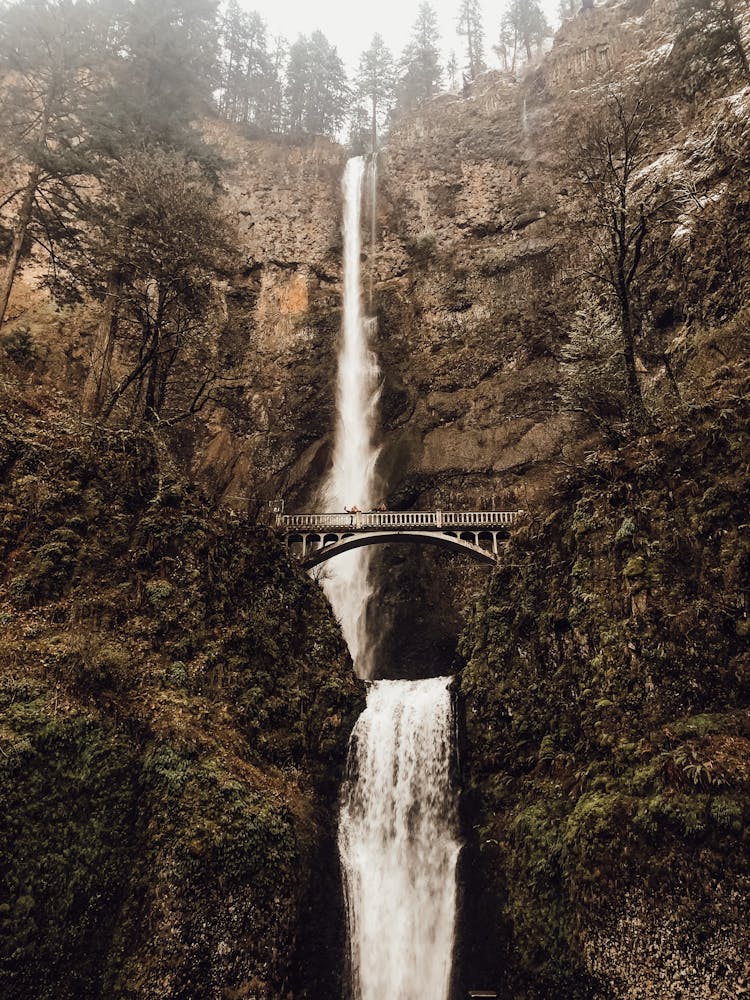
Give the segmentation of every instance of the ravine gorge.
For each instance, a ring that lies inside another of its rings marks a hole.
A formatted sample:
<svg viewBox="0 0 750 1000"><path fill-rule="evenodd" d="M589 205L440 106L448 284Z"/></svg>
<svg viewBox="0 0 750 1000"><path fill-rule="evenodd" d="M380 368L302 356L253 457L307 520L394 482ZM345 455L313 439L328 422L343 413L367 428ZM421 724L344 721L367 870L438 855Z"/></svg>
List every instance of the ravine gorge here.
<svg viewBox="0 0 750 1000"><path fill-rule="evenodd" d="M750 996L750 15L747 0L605 0L597 3L453 0L403 5L401 36L388 6L330 17L328 6L204 0L8 0L0 3L0 999L33 1000L736 1000ZM371 40L359 36L367 14L379 28Z"/></svg>

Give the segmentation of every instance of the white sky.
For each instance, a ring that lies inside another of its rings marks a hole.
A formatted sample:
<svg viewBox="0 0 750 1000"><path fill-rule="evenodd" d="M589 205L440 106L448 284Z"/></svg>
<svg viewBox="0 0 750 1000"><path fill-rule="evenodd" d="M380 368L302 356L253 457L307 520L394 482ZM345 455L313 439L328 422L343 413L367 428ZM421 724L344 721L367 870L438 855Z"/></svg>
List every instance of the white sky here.
<svg viewBox="0 0 750 1000"><path fill-rule="evenodd" d="M301 34L307 34L319 28L336 48L350 71L356 67L361 52L367 48L374 33L378 31L397 58L409 40L420 0L313 0L239 0L244 8L257 11L266 23L271 36L281 34L292 42ZM455 49L459 67L463 62L463 39L456 35L455 28L459 0L431 0L438 15L442 37L442 47L446 57ZM483 0L486 51L485 56L490 66L497 65L490 47L497 39L503 7L502 0ZM558 0L542 0L542 6L554 27L557 22Z"/></svg>

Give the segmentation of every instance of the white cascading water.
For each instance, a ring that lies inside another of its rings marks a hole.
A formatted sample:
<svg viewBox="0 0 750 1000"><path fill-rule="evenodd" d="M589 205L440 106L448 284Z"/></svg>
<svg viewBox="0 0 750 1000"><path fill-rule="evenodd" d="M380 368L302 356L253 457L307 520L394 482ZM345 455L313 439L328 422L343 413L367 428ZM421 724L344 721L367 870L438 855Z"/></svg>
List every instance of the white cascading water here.
<svg viewBox="0 0 750 1000"><path fill-rule="evenodd" d="M339 844L347 909L353 998L357 1000L447 1000L450 983L455 915L455 870L459 848L453 775L454 720L448 677L419 681L373 681L369 687L367 705L353 732L339 825ZM353 505L366 510L375 505L376 426L380 373L370 342L376 324L363 314L360 269L363 188L368 166L362 157L348 161L344 178L344 317L338 363L337 410L332 469L323 491L327 510L335 513ZM372 642L368 640L367 606L372 593L368 547L332 558L321 581L341 624L358 676L372 678ZM374 211L375 178L371 175L371 197Z"/></svg>
<svg viewBox="0 0 750 1000"><path fill-rule="evenodd" d="M363 511L375 506L375 468L378 452L374 442L380 375L376 357L369 344L376 324L364 315L361 294L361 207L367 164L363 156L348 160L343 181L344 205L344 294L342 336L338 361L337 394L337 417L334 437L333 466L324 487L324 502L328 512L340 512L354 505ZM367 547L339 556L329 563L322 577L323 587L339 620L358 675L367 679L372 673L372 658L367 641L367 605L372 592L369 573L371 554Z"/></svg>
<svg viewBox="0 0 750 1000"><path fill-rule="evenodd" d="M366 710L355 725L343 793L338 835L347 906L353 997L358 1000L446 1000L450 986L456 901L455 870L459 849L453 773L454 719L448 677L420 681L375 681L369 688Z"/></svg>

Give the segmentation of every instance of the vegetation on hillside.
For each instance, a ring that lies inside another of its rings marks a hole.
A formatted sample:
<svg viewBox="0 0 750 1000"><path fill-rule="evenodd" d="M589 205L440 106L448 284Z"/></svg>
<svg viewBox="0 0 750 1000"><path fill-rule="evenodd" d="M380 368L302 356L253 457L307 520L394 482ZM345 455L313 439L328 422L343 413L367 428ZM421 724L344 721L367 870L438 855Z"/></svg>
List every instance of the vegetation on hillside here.
<svg viewBox="0 0 750 1000"><path fill-rule="evenodd" d="M584 281L562 354L561 405L580 411L597 433L584 461L563 468L550 498L509 541L499 569L471 615L461 643L467 663L461 678L467 726L467 806L475 871L466 875L475 939L466 943L466 961L515 997L534 1000L560 995L570 998L736 996L747 980L748 929L745 913L750 884L750 545L747 518L750 501L750 370L748 363L747 175L750 147L744 69L736 50L703 36L705 58L719 59L726 75L715 79L693 121L696 170L689 185L678 167L670 131L683 111L686 35L680 33L663 73L648 84L661 103L643 102L643 81L605 81L598 98L601 115L583 125L573 163L589 209Z"/></svg>
<svg viewBox="0 0 750 1000"><path fill-rule="evenodd" d="M498 953L497 977L505 960L519 996L544 997L561 990L567 997L629 996L659 981L656 968L666 954L682 968L688 996L712 982L715 997L729 997L742 976L748 945L743 903L750 885L747 841L750 819L750 540L747 533L750 373L745 362L743 378L718 388L722 402L692 408L690 425L672 427L620 450L602 450L563 484L548 519L532 519L510 542L501 567L475 610L464 635L463 650L468 662L460 680L466 701L471 805L477 818L477 847L490 888L476 887L493 913L483 955ZM653 929L661 922L665 946L635 940L638 918ZM701 934L707 954L698 962L693 952L692 936ZM628 967L629 948L642 947L640 970Z"/></svg>
<svg viewBox="0 0 750 1000"><path fill-rule="evenodd" d="M295 973L294 963L313 934L319 956L306 971L311 986L337 968L335 957L321 957L337 934L336 897L327 901L327 928L311 926L301 915L317 902L310 878L321 842L330 836L331 812L359 693L338 629L320 590L288 561L268 531L240 517L212 515L193 488L159 462L152 435L80 430L63 422L53 431L27 418L3 418L0 430L0 752L0 850L5 860L0 881L0 993L20 998L220 995L279 996Z"/></svg>

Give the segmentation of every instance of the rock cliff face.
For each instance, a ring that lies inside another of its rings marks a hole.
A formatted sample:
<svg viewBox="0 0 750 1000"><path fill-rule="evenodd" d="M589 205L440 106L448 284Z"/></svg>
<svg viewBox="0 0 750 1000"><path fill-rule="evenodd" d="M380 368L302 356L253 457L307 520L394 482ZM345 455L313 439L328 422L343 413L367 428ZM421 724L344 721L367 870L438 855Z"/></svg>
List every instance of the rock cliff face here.
<svg viewBox="0 0 750 1000"><path fill-rule="evenodd" d="M465 97L441 96L395 128L380 159L375 246L365 246L364 272L372 277L377 349L383 369L381 483L391 507L541 507L562 475L598 443L597 433L560 400L560 363L589 263L585 213L566 155L578 121L595 114L609 88L648 83L663 114L648 136L651 174L692 193L663 239L661 264L646 275L639 292L643 322L639 361L652 402L675 399L674 379L689 393L696 370L716 356L700 351L687 326L736 307L743 279L728 247L747 240L738 221L747 199L735 169L748 108L748 94L707 93L703 104L685 100L673 70L674 10L669 0L609 3L565 22L550 52L519 81L501 73L486 74ZM325 139L297 142L246 137L239 128L210 122L205 128L230 165L226 173L227 207L236 220L242 269L223 291L223 314L217 318L216 355L245 382L229 405L207 410L173 437L173 446L213 497L233 509L258 509L266 499L284 495L290 510L314 507L329 459L336 349L341 317L341 178L346 153ZM410 675L453 669L461 605L482 583L482 572L437 553L385 551L377 557L380 671ZM58 314L27 285L19 288L15 310L34 324L43 356L32 377L76 393L96 322L90 309Z"/></svg>
<svg viewBox="0 0 750 1000"><path fill-rule="evenodd" d="M591 12L568 23L539 67L520 82L498 72L481 78L466 98L438 98L396 129L381 160L380 244L376 258L376 295L385 381L383 395L384 444L380 467L386 491L396 505L528 509L543 506L564 468L577 464L596 440L591 428L559 401L560 357L579 298L588 249L581 223L587 208L577 200L565 155L582 106L600 103L607 82L625 82L647 64L655 73L668 54L663 41L671 19L664 5L619 5ZM457 605L478 577L427 553L402 566L386 555L380 562L384 585L380 605L388 609L392 635L411 638L382 646L382 670L396 662L397 647L404 670L450 669L455 616L445 615L445 594L455 593ZM654 146L654 160L671 140L661 136ZM673 134L682 129L680 110L671 124ZM655 386L663 378L657 365L650 365ZM415 619L423 624L418 634L408 627ZM398 593L398 604L389 605L390 593Z"/></svg>
<svg viewBox="0 0 750 1000"><path fill-rule="evenodd" d="M197 476L230 505L243 510L243 498L284 495L291 504L310 503L325 470L333 412L336 337L340 323L341 209L340 183L346 153L323 138L304 143L244 140L232 127L213 124L207 132L231 164L225 176L228 210L238 218L238 243L244 268L227 290L225 323L219 348L243 373L247 386L233 411L214 411L192 441L192 465Z"/></svg>

